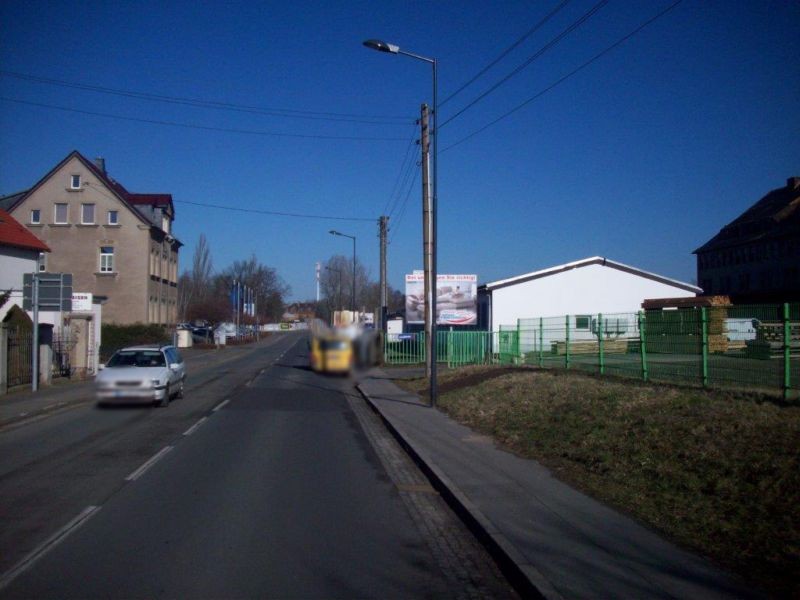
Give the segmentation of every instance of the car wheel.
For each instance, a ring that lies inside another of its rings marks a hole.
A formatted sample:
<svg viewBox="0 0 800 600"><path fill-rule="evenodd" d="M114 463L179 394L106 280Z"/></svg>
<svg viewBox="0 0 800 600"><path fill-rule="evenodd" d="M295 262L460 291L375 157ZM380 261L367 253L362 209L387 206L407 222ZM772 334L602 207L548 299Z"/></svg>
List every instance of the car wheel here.
<svg viewBox="0 0 800 600"><path fill-rule="evenodd" d="M177 398L182 399L184 396L184 392L185 380L181 380L179 388L178 391L176 395Z"/></svg>
<svg viewBox="0 0 800 600"><path fill-rule="evenodd" d="M164 395L159 404L160 407L166 407L169 405L170 399L170 391L169 384L167 384Z"/></svg>

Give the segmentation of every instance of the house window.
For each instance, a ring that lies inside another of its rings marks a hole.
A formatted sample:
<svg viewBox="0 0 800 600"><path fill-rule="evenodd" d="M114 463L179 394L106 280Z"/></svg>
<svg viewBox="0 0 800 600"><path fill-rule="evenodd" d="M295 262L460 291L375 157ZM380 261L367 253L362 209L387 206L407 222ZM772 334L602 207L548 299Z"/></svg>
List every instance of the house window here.
<svg viewBox="0 0 800 600"><path fill-rule="evenodd" d="M170 220L168 216L166 215L162 215L162 230L167 233L170 233Z"/></svg>
<svg viewBox="0 0 800 600"><path fill-rule="evenodd" d="M41 213L40 209L32 209L31 212L30 219L30 223L33 224L40 224L41 222Z"/></svg>
<svg viewBox="0 0 800 600"><path fill-rule="evenodd" d="M81 176L77 174L72 174L70 177L70 189L80 189L81 185Z"/></svg>
<svg viewBox="0 0 800 600"><path fill-rule="evenodd" d="M575 315L575 330L589 330L590 326L590 322L591 318L587 315Z"/></svg>
<svg viewBox="0 0 800 600"><path fill-rule="evenodd" d="M100 273L110 273L114 272L114 248L110 246L104 246L100 248Z"/></svg>
<svg viewBox="0 0 800 600"><path fill-rule="evenodd" d="M81 204L81 224L95 224L95 204Z"/></svg>
<svg viewBox="0 0 800 600"><path fill-rule="evenodd" d="M111 225L117 225L119 224L118 217L118 211L116 210L109 210L108 213L108 224Z"/></svg>
<svg viewBox="0 0 800 600"><path fill-rule="evenodd" d="M64 203L56 203L54 213L54 224L68 224L68 204Z"/></svg>

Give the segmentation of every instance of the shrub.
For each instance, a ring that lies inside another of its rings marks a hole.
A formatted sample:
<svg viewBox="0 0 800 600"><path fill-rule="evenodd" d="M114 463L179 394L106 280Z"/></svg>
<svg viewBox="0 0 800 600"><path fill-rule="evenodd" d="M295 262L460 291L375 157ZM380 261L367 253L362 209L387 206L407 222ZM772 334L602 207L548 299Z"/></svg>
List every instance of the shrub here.
<svg viewBox="0 0 800 600"><path fill-rule="evenodd" d="M103 324L101 334L102 343L100 351L100 360L104 362L108 360L114 352L121 348L136 345L171 343L172 339L172 334L171 330L160 325L138 323L129 325Z"/></svg>

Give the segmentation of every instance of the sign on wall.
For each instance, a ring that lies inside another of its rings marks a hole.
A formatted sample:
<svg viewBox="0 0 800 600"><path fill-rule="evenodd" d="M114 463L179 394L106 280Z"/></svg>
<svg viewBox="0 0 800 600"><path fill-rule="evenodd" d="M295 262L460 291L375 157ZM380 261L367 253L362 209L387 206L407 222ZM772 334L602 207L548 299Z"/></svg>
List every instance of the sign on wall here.
<svg viewBox="0 0 800 600"><path fill-rule="evenodd" d="M437 278L437 311L436 320L438 325L474 325L477 321L477 275L449 274L439 274ZM424 276L422 272L416 272L406 275L406 322L411 323L424 323Z"/></svg>
<svg viewBox="0 0 800 600"><path fill-rule="evenodd" d="M72 312L91 312L92 310L93 294L89 293L73 292L72 295Z"/></svg>

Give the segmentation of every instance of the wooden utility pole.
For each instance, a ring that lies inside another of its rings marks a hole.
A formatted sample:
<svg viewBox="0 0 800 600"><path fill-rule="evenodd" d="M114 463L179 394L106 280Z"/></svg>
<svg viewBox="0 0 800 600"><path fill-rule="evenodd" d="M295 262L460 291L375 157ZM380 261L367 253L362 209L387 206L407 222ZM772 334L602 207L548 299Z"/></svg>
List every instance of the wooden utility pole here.
<svg viewBox="0 0 800 600"><path fill-rule="evenodd" d="M386 323L388 308L387 277L387 250L388 216L380 216L379 221L380 255L380 301L381 305L380 324L382 331L386 332Z"/></svg>
<svg viewBox="0 0 800 600"><path fill-rule="evenodd" d="M424 288L425 301L424 306L425 353L426 361L426 377L431 378L432 368L433 320L436 316L432 314L433 298L436 288L436 282L432 280L433 254L433 243L432 198L430 176L430 149L429 108L427 104L423 104L421 108L421 153L423 208L423 254Z"/></svg>

